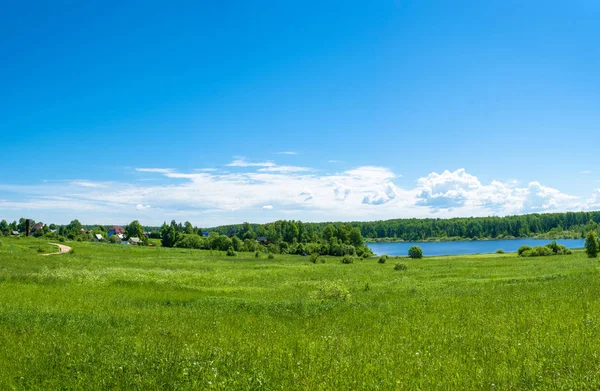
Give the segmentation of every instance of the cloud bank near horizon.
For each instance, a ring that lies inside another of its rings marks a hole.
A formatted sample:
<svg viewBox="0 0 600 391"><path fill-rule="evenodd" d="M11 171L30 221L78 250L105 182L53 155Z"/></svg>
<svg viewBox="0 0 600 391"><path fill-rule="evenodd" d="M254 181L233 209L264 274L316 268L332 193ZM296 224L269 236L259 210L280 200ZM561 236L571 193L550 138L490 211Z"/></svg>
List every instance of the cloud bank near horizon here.
<svg viewBox="0 0 600 391"><path fill-rule="evenodd" d="M534 181L524 185L513 182L494 181L485 184L462 168L454 171L434 172L418 179L412 188L401 188L393 182L401 176L385 167L375 166L363 166L339 172L323 173L313 168L278 165L274 161L250 162L242 157L235 157L232 162L221 168L206 168L185 172L170 168L140 167L133 170L138 180L130 182L96 182L89 180L55 181L31 186L0 184L0 218L11 220L24 216L47 222L65 223L75 218L87 224L126 223L136 218L146 225L157 225L173 219L180 221L188 220L199 226L210 226L248 221L261 223L282 219L293 219L307 221L341 221L403 218L484 216L600 209L600 188L585 200Z"/></svg>

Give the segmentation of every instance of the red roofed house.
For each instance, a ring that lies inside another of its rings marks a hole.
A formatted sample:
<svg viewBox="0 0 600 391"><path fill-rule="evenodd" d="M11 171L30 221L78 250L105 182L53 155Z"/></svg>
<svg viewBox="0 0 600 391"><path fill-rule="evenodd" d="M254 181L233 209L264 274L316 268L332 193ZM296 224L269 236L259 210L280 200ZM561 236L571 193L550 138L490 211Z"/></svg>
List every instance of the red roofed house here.
<svg viewBox="0 0 600 391"><path fill-rule="evenodd" d="M116 234L123 234L125 233L125 229L122 227L118 226L114 226L109 229L108 234L109 237Z"/></svg>

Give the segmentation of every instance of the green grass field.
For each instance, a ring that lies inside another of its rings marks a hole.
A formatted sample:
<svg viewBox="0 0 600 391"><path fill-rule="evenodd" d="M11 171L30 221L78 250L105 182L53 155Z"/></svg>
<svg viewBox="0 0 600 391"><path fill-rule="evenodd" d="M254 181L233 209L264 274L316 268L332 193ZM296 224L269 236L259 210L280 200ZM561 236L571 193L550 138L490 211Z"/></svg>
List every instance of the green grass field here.
<svg viewBox="0 0 600 391"><path fill-rule="evenodd" d="M38 239L0 239L0 389L88 390L95 389L183 390L216 389L291 390L447 390L596 389L600 387L600 284L599 263L576 251L575 255L519 259L515 254L394 260L379 265L375 258L344 265L336 258L326 258L326 263L311 264L307 257L278 255L271 260L244 253L232 258L216 252L69 242L75 253L43 257L37 251L53 252L53 247ZM396 261L408 264L407 271L394 271Z"/></svg>

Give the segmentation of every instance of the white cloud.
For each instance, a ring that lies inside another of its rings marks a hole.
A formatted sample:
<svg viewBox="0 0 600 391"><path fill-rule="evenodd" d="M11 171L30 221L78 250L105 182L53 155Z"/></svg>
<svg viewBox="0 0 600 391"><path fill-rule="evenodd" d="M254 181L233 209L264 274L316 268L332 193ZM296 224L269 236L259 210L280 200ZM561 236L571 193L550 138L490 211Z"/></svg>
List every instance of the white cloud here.
<svg viewBox="0 0 600 391"><path fill-rule="evenodd" d="M280 166L276 165L271 167L262 168L257 171L262 172L274 172L289 173L304 172L313 171L313 169L307 167L289 166Z"/></svg>
<svg viewBox="0 0 600 391"><path fill-rule="evenodd" d="M344 184L336 183L334 190L335 198L337 200L343 200L347 199L350 194L352 193L352 189Z"/></svg>
<svg viewBox="0 0 600 391"><path fill-rule="evenodd" d="M591 170L584 170L579 173L586 175L589 175L593 173Z"/></svg>
<svg viewBox="0 0 600 391"><path fill-rule="evenodd" d="M74 185L83 187L96 188L105 188L108 186L106 185L101 183L83 180L74 180L76 181L71 181L71 184Z"/></svg>
<svg viewBox="0 0 600 391"><path fill-rule="evenodd" d="M596 189L594 193L592 195L587 201L587 208L596 210L600 209L600 189Z"/></svg>
<svg viewBox="0 0 600 391"><path fill-rule="evenodd" d="M249 165L235 172L224 170L213 171L199 170L184 172L166 168L140 168L135 171L152 173L161 181L126 183L122 182L58 181L26 186L0 184L0 215L4 218L17 219L23 215L29 215L37 220L66 223L75 218L86 223L126 223L139 217L140 212L144 213L143 224L157 224L174 219L191 221L195 224L205 226L235 223L244 221L265 222L277 218L300 219L306 221L356 220L375 220L408 217L445 217L498 215L600 208L600 189L588 199L582 200L534 181L524 186L512 181L507 182L493 181L485 185L475 176L462 169L429 174L417 180L416 185L408 189L400 187L394 182L399 176L388 168L375 166L363 166L336 173L326 173L305 167L279 166L273 162L266 166ZM269 209L278 213L260 213Z"/></svg>
<svg viewBox="0 0 600 391"><path fill-rule="evenodd" d="M493 213L503 214L541 212L580 208L579 198L562 193L558 190L544 186L537 182L530 182L526 188L518 188L514 181L504 183L497 181L493 181L488 185L481 184L477 177L469 174L462 168L453 172L445 171L441 174L432 173L418 181L420 189L417 199L417 205L429 207L433 210L452 210L456 208L483 208Z"/></svg>
<svg viewBox="0 0 600 391"><path fill-rule="evenodd" d="M477 178L469 174L464 169L460 169L454 172L445 171L441 174L433 173L424 178L420 178L418 181L419 186L422 190L418 196L417 205L426 206L436 209L449 209L464 206L469 198L468 195L469 191L480 188L481 184Z"/></svg>
<svg viewBox="0 0 600 391"><path fill-rule="evenodd" d="M168 168L137 168L135 169L137 172L156 173L167 174L172 172L175 170Z"/></svg>
<svg viewBox="0 0 600 391"><path fill-rule="evenodd" d="M226 165L226 166L231 167L274 167L275 163L271 161L263 162L256 162L254 163L246 161L244 157L236 157L232 162Z"/></svg>
<svg viewBox="0 0 600 391"><path fill-rule="evenodd" d="M296 155L299 153L292 151L284 151L282 152L278 152L275 154L282 155Z"/></svg>

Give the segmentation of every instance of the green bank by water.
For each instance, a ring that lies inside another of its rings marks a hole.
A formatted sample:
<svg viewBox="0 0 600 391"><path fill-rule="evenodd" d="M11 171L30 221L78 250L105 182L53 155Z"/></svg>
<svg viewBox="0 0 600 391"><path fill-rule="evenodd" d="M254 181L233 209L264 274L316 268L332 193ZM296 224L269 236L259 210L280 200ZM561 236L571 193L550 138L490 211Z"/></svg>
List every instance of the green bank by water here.
<svg viewBox="0 0 600 391"><path fill-rule="evenodd" d="M596 389L600 384L600 291L598 262L577 251L574 255L520 259L515 254L391 260L380 265L375 258L342 265L337 258L325 258L325 263L310 264L308 257L276 255L272 260L249 253L230 258L219 252L68 242L75 254L46 257L38 256L36 239L3 239L0 253L0 389L250 389L255 390L428 389ZM406 263L408 271L394 271L396 262Z"/></svg>

